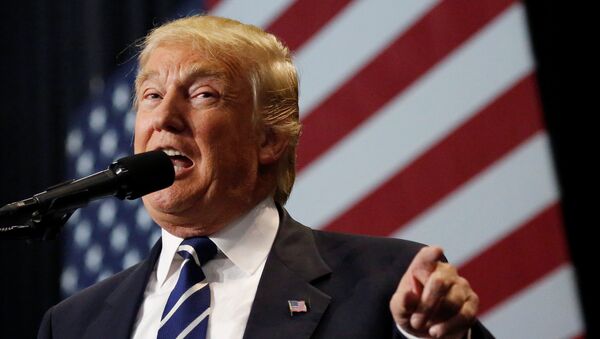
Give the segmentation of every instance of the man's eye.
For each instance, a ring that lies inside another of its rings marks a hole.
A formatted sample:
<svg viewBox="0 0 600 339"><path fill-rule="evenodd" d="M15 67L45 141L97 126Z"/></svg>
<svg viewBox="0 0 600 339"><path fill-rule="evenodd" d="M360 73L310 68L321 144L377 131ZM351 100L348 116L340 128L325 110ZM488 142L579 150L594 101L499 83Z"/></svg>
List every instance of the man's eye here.
<svg viewBox="0 0 600 339"><path fill-rule="evenodd" d="M160 99L161 97L158 93L152 92L144 95L144 98L147 99L153 100L156 99Z"/></svg>
<svg viewBox="0 0 600 339"><path fill-rule="evenodd" d="M213 91L202 91L192 96L192 100L198 104L205 105L211 105L215 103L218 100L219 94Z"/></svg>
<svg viewBox="0 0 600 339"><path fill-rule="evenodd" d="M198 97L203 98L212 98L216 96L214 93L210 92L203 92L199 94Z"/></svg>

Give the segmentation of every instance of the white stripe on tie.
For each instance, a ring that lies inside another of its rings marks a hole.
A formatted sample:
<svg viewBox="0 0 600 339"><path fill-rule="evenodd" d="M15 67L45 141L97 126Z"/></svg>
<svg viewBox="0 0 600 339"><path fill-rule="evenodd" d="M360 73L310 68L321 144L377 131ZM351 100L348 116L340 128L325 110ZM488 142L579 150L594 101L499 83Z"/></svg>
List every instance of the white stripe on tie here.
<svg viewBox="0 0 600 339"><path fill-rule="evenodd" d="M176 338L177 339L182 339L186 337L201 321L209 315L210 311L210 307L209 307L200 315L185 328Z"/></svg>
<svg viewBox="0 0 600 339"><path fill-rule="evenodd" d="M163 326L177 310L183 303L184 301L196 292L208 285L206 282L201 282L194 285L184 292L176 303L165 317L161 320L159 328Z"/></svg>
<svg viewBox="0 0 600 339"><path fill-rule="evenodd" d="M185 251L192 255L197 265L197 266L201 266L200 262L195 250L192 246L188 245L180 245L178 248L178 252L181 251Z"/></svg>

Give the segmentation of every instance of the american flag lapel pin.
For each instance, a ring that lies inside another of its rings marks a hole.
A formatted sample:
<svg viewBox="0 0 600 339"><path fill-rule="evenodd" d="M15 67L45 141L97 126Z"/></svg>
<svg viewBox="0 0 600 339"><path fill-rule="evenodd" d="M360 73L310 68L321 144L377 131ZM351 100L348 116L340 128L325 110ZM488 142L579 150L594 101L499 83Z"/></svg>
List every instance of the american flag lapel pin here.
<svg viewBox="0 0 600 339"><path fill-rule="evenodd" d="M290 312L290 316L294 316L294 313L298 313L302 312L304 313L308 312L307 303L303 300L288 300L288 304Z"/></svg>

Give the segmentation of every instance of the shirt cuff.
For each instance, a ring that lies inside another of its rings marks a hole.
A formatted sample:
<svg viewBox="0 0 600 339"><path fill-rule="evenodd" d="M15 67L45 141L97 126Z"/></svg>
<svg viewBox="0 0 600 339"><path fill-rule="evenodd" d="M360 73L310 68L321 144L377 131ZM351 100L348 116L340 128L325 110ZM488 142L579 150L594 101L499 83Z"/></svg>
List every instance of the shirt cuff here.
<svg viewBox="0 0 600 339"><path fill-rule="evenodd" d="M408 339L424 339L424 338L416 336L404 330L401 326L396 323L396 326L400 333L406 337ZM467 339L471 339L471 329L469 328L466 336L464 337Z"/></svg>

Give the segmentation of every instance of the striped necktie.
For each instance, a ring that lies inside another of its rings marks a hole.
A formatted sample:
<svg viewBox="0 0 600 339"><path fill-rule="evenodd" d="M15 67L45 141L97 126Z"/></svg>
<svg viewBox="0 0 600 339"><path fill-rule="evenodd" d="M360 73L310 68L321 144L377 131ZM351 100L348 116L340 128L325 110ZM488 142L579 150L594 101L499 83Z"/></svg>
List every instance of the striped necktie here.
<svg viewBox="0 0 600 339"><path fill-rule="evenodd" d="M201 267L214 257L217 251L216 245L206 237L197 237L183 240L176 251L184 260L178 280L169 297L162 315L157 339L180 339L188 337L202 339L206 338L207 327L210 310L210 290Z"/></svg>

